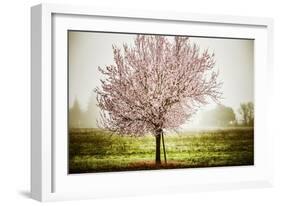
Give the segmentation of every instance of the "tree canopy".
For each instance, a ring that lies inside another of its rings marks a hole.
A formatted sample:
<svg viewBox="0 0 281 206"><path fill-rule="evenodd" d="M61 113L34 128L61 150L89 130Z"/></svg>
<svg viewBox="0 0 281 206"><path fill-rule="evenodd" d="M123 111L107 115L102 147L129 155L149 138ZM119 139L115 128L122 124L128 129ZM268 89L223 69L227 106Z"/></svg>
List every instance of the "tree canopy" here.
<svg viewBox="0 0 281 206"><path fill-rule="evenodd" d="M99 71L105 76L101 81L101 87L96 88L98 106L101 108L101 117L100 126L108 130L122 134L133 135L142 135L148 133L156 135L164 129L175 129L184 123L202 106L208 104L210 100L217 102L220 98L222 94L220 90L222 84L218 79L219 72L214 69L215 63L215 55L207 50L200 52L200 48L197 44L191 43L188 37L175 36L174 38L156 35L137 35L133 46L129 46L125 43L121 49L113 45L114 60L115 64L109 65L104 68L99 67Z"/></svg>
<svg viewBox="0 0 281 206"><path fill-rule="evenodd" d="M240 106L239 112L242 118L243 124L246 126L253 126L254 124L254 106L253 102L247 102L245 103L241 103Z"/></svg>

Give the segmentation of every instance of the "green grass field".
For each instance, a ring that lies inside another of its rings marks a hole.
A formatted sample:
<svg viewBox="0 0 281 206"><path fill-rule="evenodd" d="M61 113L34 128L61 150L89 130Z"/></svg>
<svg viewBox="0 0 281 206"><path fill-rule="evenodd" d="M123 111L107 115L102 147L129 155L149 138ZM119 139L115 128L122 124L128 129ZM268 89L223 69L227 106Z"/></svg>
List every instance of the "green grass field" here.
<svg viewBox="0 0 281 206"><path fill-rule="evenodd" d="M153 136L139 137L140 138L112 135L101 130L89 129L71 129L69 133L69 174L79 173L122 171L156 169L189 168L202 167L250 165L254 165L254 133L253 128L236 128L230 129L215 130L196 132L186 132L179 135L166 135L165 140L167 159L167 163L165 166L162 150L161 155L162 164L156 167L154 163L155 157L155 139Z"/></svg>

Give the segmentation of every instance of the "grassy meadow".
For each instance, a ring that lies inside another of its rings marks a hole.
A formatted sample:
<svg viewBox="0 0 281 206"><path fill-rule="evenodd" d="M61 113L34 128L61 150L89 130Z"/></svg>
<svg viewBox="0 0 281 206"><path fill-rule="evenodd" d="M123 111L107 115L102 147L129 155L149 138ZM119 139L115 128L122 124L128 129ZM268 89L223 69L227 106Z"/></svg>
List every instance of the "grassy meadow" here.
<svg viewBox="0 0 281 206"><path fill-rule="evenodd" d="M136 170L157 169L189 168L200 167L230 166L247 165L254 165L254 132L253 128L228 128L230 129L208 130L196 132L187 132L176 134L165 135L165 142L167 158L167 164L164 163L164 157L161 144L161 156L162 164L157 166L154 164L155 158L155 139L153 136L139 137L129 137L113 135L102 130L94 129L70 129L69 134L69 174L80 173L105 172L118 171L129 171Z"/></svg>

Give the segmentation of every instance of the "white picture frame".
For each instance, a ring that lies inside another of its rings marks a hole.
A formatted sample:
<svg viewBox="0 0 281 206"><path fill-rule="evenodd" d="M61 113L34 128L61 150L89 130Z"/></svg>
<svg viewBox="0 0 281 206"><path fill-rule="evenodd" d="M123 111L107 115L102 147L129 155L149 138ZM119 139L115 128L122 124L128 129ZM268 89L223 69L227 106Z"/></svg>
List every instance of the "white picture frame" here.
<svg viewBox="0 0 281 206"><path fill-rule="evenodd" d="M31 197L37 200L46 201L121 196L125 195L148 194L199 191L203 191L259 187L268 187L273 185L273 135L270 131L267 108L270 108L271 102L270 89L264 89L272 87L271 81L273 74L273 23L272 19L267 18L208 15L181 13L165 13L142 11L132 11L50 4L41 4L31 8L31 92L32 96L31 103L32 112L31 117ZM173 28L173 34L184 34L188 28L192 28L193 35L208 36L252 38L256 39L255 48L255 142L255 166L185 169L173 170L124 172L100 174L91 174L67 175L66 148L65 135L66 107L65 102L67 95L66 84L67 80L66 71L67 57L65 52L67 47L65 34L68 29L89 30L97 30L123 32L165 33Z"/></svg>

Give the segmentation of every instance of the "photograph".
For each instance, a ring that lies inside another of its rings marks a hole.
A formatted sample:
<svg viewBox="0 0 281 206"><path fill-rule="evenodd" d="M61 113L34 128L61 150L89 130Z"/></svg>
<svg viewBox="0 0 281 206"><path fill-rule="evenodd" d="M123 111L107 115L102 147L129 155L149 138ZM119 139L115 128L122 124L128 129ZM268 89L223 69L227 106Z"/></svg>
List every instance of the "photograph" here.
<svg viewBox="0 0 281 206"><path fill-rule="evenodd" d="M254 47L255 39L205 36L163 34L133 33L100 31L68 30L67 35L68 104L66 109L68 114L68 174L111 172L121 172L151 170L157 170L241 166L254 166L254 160Z"/></svg>

